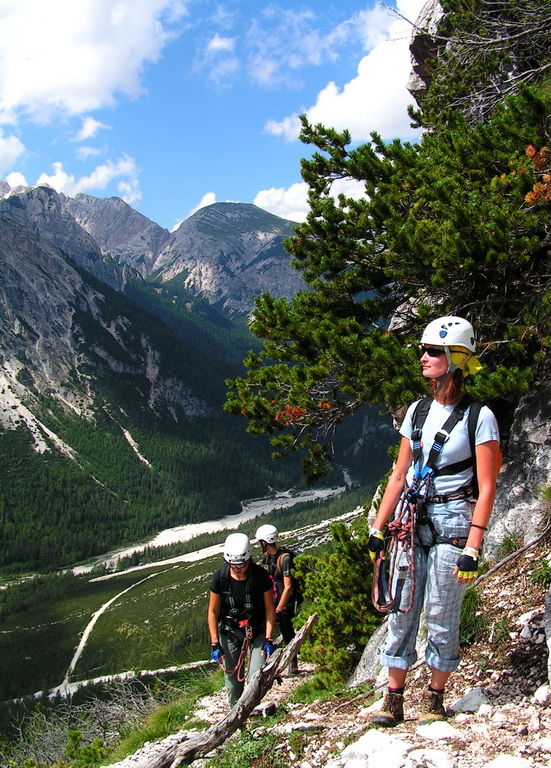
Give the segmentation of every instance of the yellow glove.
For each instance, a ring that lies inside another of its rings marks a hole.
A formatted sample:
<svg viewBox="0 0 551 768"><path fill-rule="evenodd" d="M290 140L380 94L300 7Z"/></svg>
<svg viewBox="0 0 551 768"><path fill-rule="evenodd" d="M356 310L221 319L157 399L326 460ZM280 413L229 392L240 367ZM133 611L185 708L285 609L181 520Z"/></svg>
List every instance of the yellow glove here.
<svg viewBox="0 0 551 768"><path fill-rule="evenodd" d="M384 536L382 532L372 527L368 542L368 548L369 556L373 562L381 552L384 553L385 545Z"/></svg>

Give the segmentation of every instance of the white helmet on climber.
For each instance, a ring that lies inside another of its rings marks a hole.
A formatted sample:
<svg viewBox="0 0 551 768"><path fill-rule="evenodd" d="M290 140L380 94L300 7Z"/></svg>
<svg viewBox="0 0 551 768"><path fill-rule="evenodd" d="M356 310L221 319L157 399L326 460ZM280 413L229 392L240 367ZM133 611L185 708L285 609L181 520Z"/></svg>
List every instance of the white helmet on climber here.
<svg viewBox="0 0 551 768"><path fill-rule="evenodd" d="M482 367L475 356L476 350L476 341L473 327L471 323L465 319L457 316L445 316L436 319L429 323L424 330L420 342L421 346L434 346L444 349L448 365L446 373L451 375L458 369L462 370L464 376L476 373Z"/></svg>
<svg viewBox="0 0 551 768"><path fill-rule="evenodd" d="M264 541L269 544L275 544L277 540L278 536L278 531L276 527L270 524L266 524L259 527L256 532L256 539L259 541Z"/></svg>
<svg viewBox="0 0 551 768"><path fill-rule="evenodd" d="M429 323L424 330L421 340L421 345L434 345L442 347L461 346L473 354L476 350L475 345L476 341L473 327L471 323L463 318L455 316L446 316L437 319Z"/></svg>
<svg viewBox="0 0 551 768"><path fill-rule="evenodd" d="M251 557L251 547L249 539L247 535L243 533L234 533L227 536L224 546L224 560L231 565L244 565Z"/></svg>

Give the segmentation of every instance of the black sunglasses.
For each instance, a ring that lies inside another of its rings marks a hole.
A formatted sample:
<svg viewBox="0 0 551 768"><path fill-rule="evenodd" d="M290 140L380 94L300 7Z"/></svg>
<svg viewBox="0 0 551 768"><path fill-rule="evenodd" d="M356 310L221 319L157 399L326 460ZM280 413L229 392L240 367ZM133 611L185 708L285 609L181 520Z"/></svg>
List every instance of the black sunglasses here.
<svg viewBox="0 0 551 768"><path fill-rule="evenodd" d="M441 356L445 354L445 350L442 348L431 347L427 347L423 346L421 349L422 354L427 354L431 357L437 357Z"/></svg>

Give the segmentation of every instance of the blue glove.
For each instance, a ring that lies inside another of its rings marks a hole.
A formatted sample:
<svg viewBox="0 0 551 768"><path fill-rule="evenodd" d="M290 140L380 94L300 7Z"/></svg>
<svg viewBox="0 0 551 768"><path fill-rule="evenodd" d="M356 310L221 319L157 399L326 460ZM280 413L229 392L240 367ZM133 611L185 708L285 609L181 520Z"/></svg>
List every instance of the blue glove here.
<svg viewBox="0 0 551 768"><path fill-rule="evenodd" d="M267 659L270 657L274 650L273 645L273 640L270 638L266 638L263 645L261 650L265 653Z"/></svg>
<svg viewBox="0 0 551 768"><path fill-rule="evenodd" d="M211 660L215 662L220 662L224 654L221 646L219 642L211 643Z"/></svg>

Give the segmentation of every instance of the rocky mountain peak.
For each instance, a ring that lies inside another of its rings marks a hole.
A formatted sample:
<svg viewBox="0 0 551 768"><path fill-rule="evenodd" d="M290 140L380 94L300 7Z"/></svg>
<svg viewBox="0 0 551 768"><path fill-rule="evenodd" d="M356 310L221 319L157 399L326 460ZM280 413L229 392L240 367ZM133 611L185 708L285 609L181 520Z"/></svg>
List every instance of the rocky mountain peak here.
<svg viewBox="0 0 551 768"><path fill-rule="evenodd" d="M267 212L252 204L234 203L217 203L200 209L182 222L174 232L170 233L117 198L100 199L81 194L72 199L63 197L63 207L87 233L92 236L103 254L137 271L145 280L175 285L229 312L249 313L253 306L255 297L267 289L277 297L291 298L304 284L300 275L291 265L291 259L283 247L283 240L293 234L293 223Z"/></svg>
<svg viewBox="0 0 551 768"><path fill-rule="evenodd" d="M153 267L157 255L169 239L168 231L133 209L121 199L114 197L101 199L88 195L80 194L73 198L63 197L64 207L81 227L91 235L103 253L111 255L114 260L121 264L129 265L138 271L143 276L147 276Z"/></svg>
<svg viewBox="0 0 551 768"><path fill-rule="evenodd" d="M81 227L75 219L64 207L62 197L48 185L27 188L24 192L12 193L0 201L0 218L8 229L14 226L21 232L25 232L25 239L33 235L42 246L47 244L57 251L61 252L77 266L86 270L116 290L121 290L123 286L121 273L114 262L105 258L93 237Z"/></svg>
<svg viewBox="0 0 551 768"><path fill-rule="evenodd" d="M163 282L175 281L187 290L228 311L243 313L250 311L257 295L266 290L276 296L290 298L304 286L301 275L292 268L290 256L283 249L283 240L293 234L293 224L250 204L232 203L218 203L200 210L181 224L159 255L154 266L154 277Z"/></svg>
<svg viewBox="0 0 551 768"><path fill-rule="evenodd" d="M218 236L225 238L229 235L236 235L242 233L265 233L269 235L286 237L291 235L293 231L291 222L276 216L252 204L228 202L220 202L200 209L182 223L176 232L192 228L205 232L212 236Z"/></svg>

